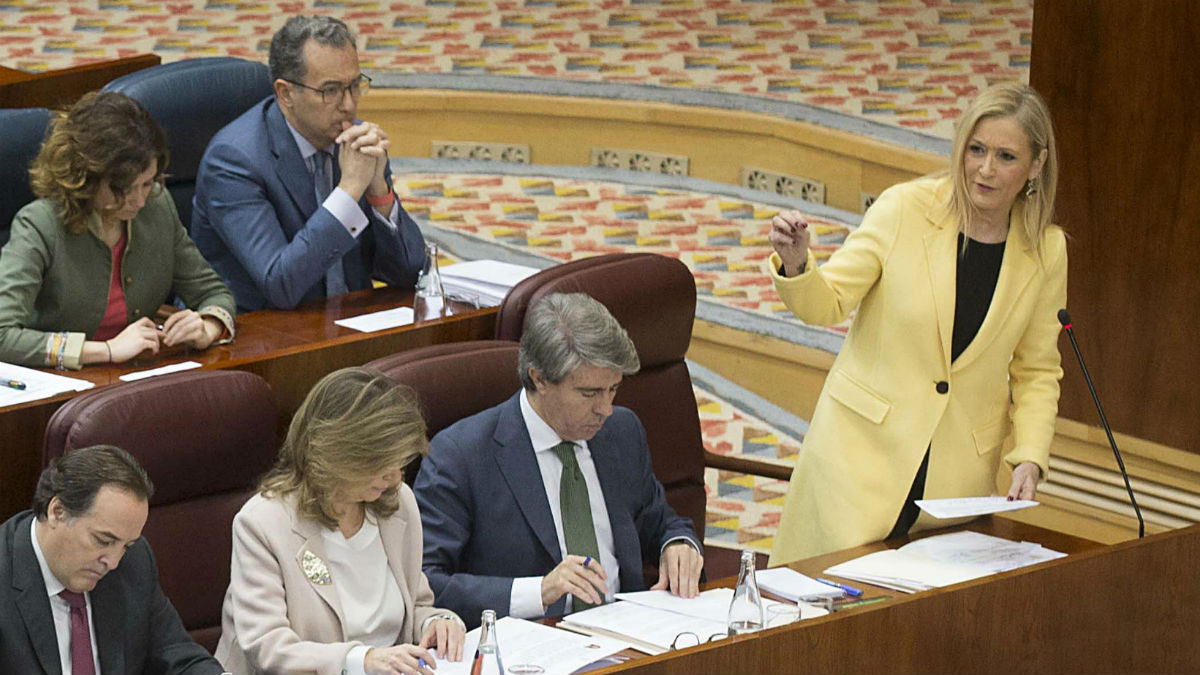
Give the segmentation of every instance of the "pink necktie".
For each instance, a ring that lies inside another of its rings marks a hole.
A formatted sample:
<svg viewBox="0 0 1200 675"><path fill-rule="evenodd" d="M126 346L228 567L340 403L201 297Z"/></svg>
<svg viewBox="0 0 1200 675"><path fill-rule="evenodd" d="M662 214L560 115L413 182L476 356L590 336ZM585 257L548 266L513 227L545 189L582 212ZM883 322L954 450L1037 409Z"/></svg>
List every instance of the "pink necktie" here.
<svg viewBox="0 0 1200 675"><path fill-rule="evenodd" d="M74 675L96 675L94 664L85 598L83 594L64 589L59 594L68 604L70 608L69 618L70 624L70 646L72 669Z"/></svg>

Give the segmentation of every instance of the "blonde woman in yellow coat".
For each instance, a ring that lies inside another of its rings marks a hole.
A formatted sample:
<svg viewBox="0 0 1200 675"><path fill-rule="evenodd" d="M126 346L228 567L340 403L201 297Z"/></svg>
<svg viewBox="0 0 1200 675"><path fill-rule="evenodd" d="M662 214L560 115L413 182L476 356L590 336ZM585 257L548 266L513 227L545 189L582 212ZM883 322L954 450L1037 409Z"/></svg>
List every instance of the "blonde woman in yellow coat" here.
<svg viewBox="0 0 1200 675"><path fill-rule="evenodd" d="M860 226L821 268L809 249L810 233L799 212L783 212L772 221L770 271L782 300L804 322L821 326L840 322L857 308L855 319L828 376L795 469L771 559L773 565L945 524L917 511L913 500L993 494L1000 459L1014 468L1009 498L1033 498L1038 480L1046 475L1062 374L1057 346L1057 310L1065 306L1067 264L1064 233L1050 222L1057 175L1053 134L1046 105L1032 88L1011 83L987 89L967 108L957 125L950 170L889 188L868 210ZM1001 458L1001 447L1011 434L1014 446Z"/></svg>

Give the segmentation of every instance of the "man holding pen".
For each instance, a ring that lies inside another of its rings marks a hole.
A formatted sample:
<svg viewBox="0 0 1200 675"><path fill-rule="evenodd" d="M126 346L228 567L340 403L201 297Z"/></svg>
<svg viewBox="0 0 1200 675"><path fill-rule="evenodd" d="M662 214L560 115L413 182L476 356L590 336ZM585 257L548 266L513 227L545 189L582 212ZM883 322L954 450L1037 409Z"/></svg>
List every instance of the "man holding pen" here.
<svg viewBox="0 0 1200 675"><path fill-rule="evenodd" d="M644 590L643 561L658 562L659 576L654 587L685 597L696 596L704 557L690 521L677 515L665 501L663 488L652 472L645 432L633 411L611 405L621 379L639 369L637 353L629 337L604 306L584 294L552 294L530 309L520 347L518 370L524 388L506 402L456 423L435 436L414 486L424 530L424 570L438 602L475 626L483 608L522 618L559 615L609 600L618 591Z"/></svg>

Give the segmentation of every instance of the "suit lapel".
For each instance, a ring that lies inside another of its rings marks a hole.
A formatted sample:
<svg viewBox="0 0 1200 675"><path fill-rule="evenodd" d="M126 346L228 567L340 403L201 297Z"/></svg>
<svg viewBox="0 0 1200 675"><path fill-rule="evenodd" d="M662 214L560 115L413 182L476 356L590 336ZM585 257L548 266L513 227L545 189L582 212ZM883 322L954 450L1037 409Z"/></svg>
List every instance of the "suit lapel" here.
<svg viewBox="0 0 1200 675"><path fill-rule="evenodd" d="M556 563L562 558L556 530L541 478L541 474L521 412L518 393L503 404L494 437L495 447L494 458L513 496L526 520L547 552Z"/></svg>
<svg viewBox="0 0 1200 675"><path fill-rule="evenodd" d="M99 655L101 673L126 673L126 665L124 661L123 618L124 602L123 589L109 575L101 580L90 594L92 609L93 629L95 633Z"/></svg>
<svg viewBox="0 0 1200 675"><path fill-rule="evenodd" d="M345 633L345 617L334 584L339 581L329 576L327 555L322 535L322 526L317 523L300 517L292 508L293 529L304 541L295 554L294 561L312 589L330 608L337 617L343 640L347 639ZM320 574L324 570L324 577Z"/></svg>
<svg viewBox="0 0 1200 675"><path fill-rule="evenodd" d="M944 189L938 189L926 215L931 227L923 237L931 286L944 362L947 372L950 366L951 345L955 308L955 285L957 265L956 256L957 229L954 225L953 216L947 213L945 206L948 202L948 190L950 186L948 180Z"/></svg>
<svg viewBox="0 0 1200 675"><path fill-rule="evenodd" d="M1025 289L1034 277L1038 269L1038 260L1026 241L1023 218L1019 209L1014 209L1006 241L1003 258L995 290L983 322L975 336L953 365L953 370L959 370L965 367L986 350L989 344L1001 331Z"/></svg>
<svg viewBox="0 0 1200 675"><path fill-rule="evenodd" d="M47 593L30 537L31 518L20 521L15 527L12 554L13 587L15 592L17 609L24 623L34 650L44 672L50 675L61 675L61 665L54 622Z"/></svg>
<svg viewBox="0 0 1200 675"><path fill-rule="evenodd" d="M407 558L403 549L404 535L408 525L403 515L405 510L401 509L392 516L378 521L379 535L385 551L390 568L403 598L405 609L404 626L412 626L414 619L413 615L414 603L406 580L402 562ZM407 643L413 636L402 634L400 640Z"/></svg>
<svg viewBox="0 0 1200 675"><path fill-rule="evenodd" d="M302 155L280 109L277 101L272 101L266 112L266 126L271 150L276 159L274 169L279 180L285 187L301 213L300 223L303 224L318 207L314 187ZM290 219L280 218L281 225ZM304 169L298 172L297 167Z"/></svg>

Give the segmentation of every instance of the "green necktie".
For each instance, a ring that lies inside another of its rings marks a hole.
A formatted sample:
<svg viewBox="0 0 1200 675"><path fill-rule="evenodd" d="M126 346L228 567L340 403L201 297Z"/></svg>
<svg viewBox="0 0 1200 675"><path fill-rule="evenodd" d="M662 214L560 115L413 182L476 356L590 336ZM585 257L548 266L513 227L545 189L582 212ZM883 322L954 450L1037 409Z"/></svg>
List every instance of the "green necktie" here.
<svg viewBox="0 0 1200 675"><path fill-rule="evenodd" d="M599 564L599 552L591 510L588 489L586 483L575 456L575 444L568 442L563 442L552 448L562 462L563 467L560 482L560 504L564 537L568 554L589 557ZM579 598L572 596L571 612L583 610L594 606ZM602 598L604 592L598 589Z"/></svg>

